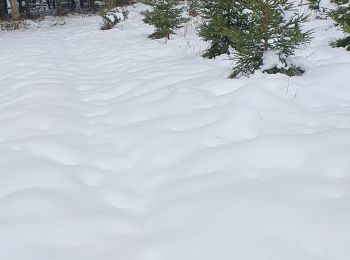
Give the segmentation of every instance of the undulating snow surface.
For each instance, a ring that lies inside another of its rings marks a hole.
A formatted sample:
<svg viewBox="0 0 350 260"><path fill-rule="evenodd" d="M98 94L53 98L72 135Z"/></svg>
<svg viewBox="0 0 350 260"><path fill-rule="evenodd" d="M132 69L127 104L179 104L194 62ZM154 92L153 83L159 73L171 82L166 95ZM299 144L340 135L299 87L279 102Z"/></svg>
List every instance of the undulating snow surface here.
<svg viewBox="0 0 350 260"><path fill-rule="evenodd" d="M206 45L193 35L193 22L171 41L152 41L146 37L153 30L141 22L140 6L130 11L129 19L111 31L100 31L98 17L75 17L32 23L29 30L0 33L0 260L346 260L350 259L350 53L342 49L333 49L327 46L338 34L329 20L309 22L308 27L315 28L315 39L310 46L298 53L308 60L297 60L307 68L305 76L290 78L280 75L257 74L249 79L229 80L231 62L225 59L205 60L199 56Z"/></svg>

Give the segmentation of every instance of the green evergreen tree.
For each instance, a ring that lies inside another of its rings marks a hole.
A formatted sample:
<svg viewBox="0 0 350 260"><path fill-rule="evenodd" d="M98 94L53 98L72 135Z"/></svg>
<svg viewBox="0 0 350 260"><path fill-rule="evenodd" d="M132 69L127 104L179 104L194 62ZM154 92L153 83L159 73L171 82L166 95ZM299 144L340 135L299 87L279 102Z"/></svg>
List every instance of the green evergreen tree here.
<svg viewBox="0 0 350 260"><path fill-rule="evenodd" d="M164 38L170 39L170 34L175 34L175 30L183 27L183 23L189 19L183 17L182 15L185 9L185 6L179 6L180 0L146 0L143 2L149 5L154 9L150 11L143 12L145 17L143 21L148 24L155 26L155 32L148 37L155 39Z"/></svg>
<svg viewBox="0 0 350 260"><path fill-rule="evenodd" d="M245 20L245 24L244 28L235 28L226 32L234 43L235 52L234 57L236 64L232 77L236 77L240 75L247 75L251 74L262 66L266 54L274 53L279 62L273 67L262 69L268 73L283 73L289 75L299 75L303 73L301 69L295 66L288 64L287 57L294 54L295 49L308 42L311 38L311 31L303 32L301 28L302 23L307 20L307 16L302 14L298 14L293 4L287 0L249 0L242 2L245 7L241 13Z"/></svg>
<svg viewBox="0 0 350 260"><path fill-rule="evenodd" d="M221 55L230 53L230 48L234 48L235 40L230 37L230 31L238 29L244 29L246 26L246 21L248 17L242 14L244 8L244 1L230 0L202 0L200 4L200 14L205 19L199 30L199 35L206 41L210 42L210 46L204 53L203 57L211 59Z"/></svg>
<svg viewBox="0 0 350 260"><path fill-rule="evenodd" d="M100 29L103 30L109 30L113 28L120 22L126 19L127 19L128 13L126 10L122 10L121 8L116 6L116 2L112 0L107 0L109 1L106 1L104 6L101 6L99 13L102 19L102 23Z"/></svg>
<svg viewBox="0 0 350 260"><path fill-rule="evenodd" d="M347 36L344 38L339 40L334 43L334 46L339 47L346 47L346 49L350 51L350 1L348 0L333 0L332 2L337 5L336 9L330 13L331 16L334 20L336 25L341 27L344 32Z"/></svg>

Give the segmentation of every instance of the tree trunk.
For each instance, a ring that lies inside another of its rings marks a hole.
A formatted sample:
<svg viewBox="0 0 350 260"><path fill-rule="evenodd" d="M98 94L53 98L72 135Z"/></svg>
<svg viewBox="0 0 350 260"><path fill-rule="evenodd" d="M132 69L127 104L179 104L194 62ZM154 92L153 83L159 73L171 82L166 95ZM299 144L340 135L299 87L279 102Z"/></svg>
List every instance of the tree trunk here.
<svg viewBox="0 0 350 260"><path fill-rule="evenodd" d="M7 18L9 14L8 8L8 4L7 0L4 0L5 11Z"/></svg>
<svg viewBox="0 0 350 260"><path fill-rule="evenodd" d="M88 0L88 3L89 11L93 11L95 6L94 0Z"/></svg>
<svg viewBox="0 0 350 260"><path fill-rule="evenodd" d="M19 8L20 15L21 14L23 14L23 9L22 0L17 0Z"/></svg>
<svg viewBox="0 0 350 260"><path fill-rule="evenodd" d="M62 5L61 0L56 0L56 16L62 16Z"/></svg>
<svg viewBox="0 0 350 260"><path fill-rule="evenodd" d="M25 0L25 9L26 17L29 18L30 16L30 5L29 0Z"/></svg>
<svg viewBox="0 0 350 260"><path fill-rule="evenodd" d="M19 20L20 16L19 10L17 2L17 0L10 0L11 6L11 11L12 19L15 20Z"/></svg>
<svg viewBox="0 0 350 260"><path fill-rule="evenodd" d="M7 0L0 0L0 20L3 20L7 18L7 14L5 9L7 9L6 5L5 7L5 1Z"/></svg>
<svg viewBox="0 0 350 260"><path fill-rule="evenodd" d="M263 26L264 30L264 51L266 51L267 50L269 46L268 41L269 43L269 30L270 16L269 7L270 9L269 3L270 5L269 0L266 0L264 4L264 9L263 13L264 17L264 22Z"/></svg>
<svg viewBox="0 0 350 260"><path fill-rule="evenodd" d="M76 7L75 0L70 0L70 11L72 11L76 9Z"/></svg>

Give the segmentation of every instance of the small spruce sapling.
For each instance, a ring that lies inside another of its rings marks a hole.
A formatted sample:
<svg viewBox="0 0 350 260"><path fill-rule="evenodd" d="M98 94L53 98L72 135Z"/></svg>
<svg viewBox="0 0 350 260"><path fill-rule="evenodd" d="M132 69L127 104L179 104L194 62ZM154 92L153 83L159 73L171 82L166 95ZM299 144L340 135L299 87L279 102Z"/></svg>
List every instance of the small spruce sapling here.
<svg viewBox="0 0 350 260"><path fill-rule="evenodd" d="M116 6L116 2L112 0L108 0L110 1L106 1L106 3L101 9L99 15L101 16L102 20L101 30L108 30L113 28L121 21L126 19L127 17L127 12L122 10L121 8Z"/></svg>
<svg viewBox="0 0 350 260"><path fill-rule="evenodd" d="M250 75L256 70L260 68L267 73L282 73L291 76L303 74L303 69L288 63L288 57L294 54L295 49L311 40L311 31L302 32L301 25L306 21L308 16L298 13L293 3L287 0L247 0L242 2L246 7L241 14L244 16L249 15L245 19L245 25L244 29L236 28L227 32L231 40L235 42L234 47L235 49L234 58L237 62L231 77L237 77L241 75ZM277 57L277 62L273 64L263 64L268 55Z"/></svg>
<svg viewBox="0 0 350 260"><path fill-rule="evenodd" d="M143 2L151 6L154 10L144 12L143 15L145 16L143 21L148 24L155 26L155 31L149 37L153 39L157 39L164 38L170 39L170 34L175 34L175 30L183 27L183 24L189 20L187 18L183 17L183 13L186 7L180 5L180 0L144 0Z"/></svg>

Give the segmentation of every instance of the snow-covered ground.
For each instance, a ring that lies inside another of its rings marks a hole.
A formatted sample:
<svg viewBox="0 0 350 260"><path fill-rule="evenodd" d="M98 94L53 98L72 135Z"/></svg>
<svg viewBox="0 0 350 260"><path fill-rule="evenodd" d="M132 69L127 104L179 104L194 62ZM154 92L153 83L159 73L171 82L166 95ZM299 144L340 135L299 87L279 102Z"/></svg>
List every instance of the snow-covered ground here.
<svg viewBox="0 0 350 260"><path fill-rule="evenodd" d="M111 31L100 31L98 17L76 17L46 20L38 24L32 23L29 30L0 33L0 260L349 260L350 253L350 51L328 48L328 44L338 34L329 20L309 22L308 27L315 28L315 38L311 45L299 53L308 59L305 76L290 78L280 75L256 75L248 79L228 80L231 64L226 59L204 60L199 55L206 45L193 36L193 25L189 25L171 41L152 41L146 37L153 29L143 24L137 8L130 11L129 19Z"/></svg>

